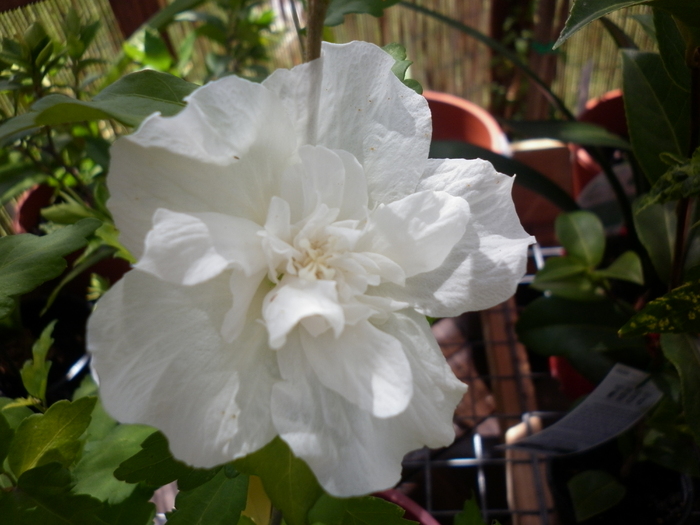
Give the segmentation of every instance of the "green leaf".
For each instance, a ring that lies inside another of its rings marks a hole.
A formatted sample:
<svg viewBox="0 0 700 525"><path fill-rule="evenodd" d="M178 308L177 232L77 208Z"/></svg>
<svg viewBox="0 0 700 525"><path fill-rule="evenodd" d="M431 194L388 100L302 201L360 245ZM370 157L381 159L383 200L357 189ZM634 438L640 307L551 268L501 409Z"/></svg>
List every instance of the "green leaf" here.
<svg viewBox="0 0 700 525"><path fill-rule="evenodd" d="M555 222L556 236L570 257L577 259L587 266L594 267L601 262L605 247L605 236L602 223L595 214L585 211L576 211L558 216Z"/></svg>
<svg viewBox="0 0 700 525"><path fill-rule="evenodd" d="M156 511L155 505L149 501L153 495L153 490L139 486L133 490L129 497L117 504L105 505L99 513L97 517L109 525L153 525Z"/></svg>
<svg viewBox="0 0 700 525"><path fill-rule="evenodd" d="M668 169L660 157L661 153L667 152L681 157L686 155L689 147L690 113L690 94L684 91L673 83L667 74L661 58L658 54L627 50L623 50L623 83L625 110L634 154L648 179L653 184Z"/></svg>
<svg viewBox="0 0 700 525"><path fill-rule="evenodd" d="M589 301L602 299L602 295L596 292L596 285L588 275L588 267L576 258L565 256L548 258L545 262L545 266L536 273L532 287L542 291L548 291L557 296L575 300Z"/></svg>
<svg viewBox="0 0 700 525"><path fill-rule="evenodd" d="M662 281L669 282L674 252L676 225L675 204L669 203L664 205L658 204L651 205L640 211L640 199L634 203L634 220L636 229L641 242L647 251L658 275Z"/></svg>
<svg viewBox="0 0 700 525"><path fill-rule="evenodd" d="M588 146L601 146L627 150L631 149L629 142L617 135L600 126L586 122L545 120L543 121L508 121L506 125L520 135L533 138L550 138L562 141Z"/></svg>
<svg viewBox="0 0 700 525"><path fill-rule="evenodd" d="M8 398L0 397L0 414L8 423L13 430L17 428L23 420L35 413L25 406L14 406L15 400ZM6 407L11 406L11 409Z"/></svg>
<svg viewBox="0 0 700 525"><path fill-rule="evenodd" d="M281 511L287 524L292 525L306 525L307 514L314 505L323 492L310 469L302 460L294 456L287 444L277 436L267 445L254 453L234 462L234 466L240 471L249 474L259 476L268 495L273 505Z"/></svg>
<svg viewBox="0 0 700 525"><path fill-rule="evenodd" d="M414 90L419 94L422 94L423 90L421 85L416 81L412 79L406 79L405 77L408 69L413 62L407 59L406 49L400 44L396 43L391 43L381 48L393 57L396 63L392 66L392 71L402 83Z"/></svg>
<svg viewBox="0 0 700 525"><path fill-rule="evenodd" d="M48 379L48 374L51 367L51 362L46 363L46 356L54 341L51 336L55 325L57 321L55 319L43 330L39 338L34 344L32 348L33 359L25 362L23 367L20 371L23 384L28 393L32 396L45 403L45 395Z"/></svg>
<svg viewBox="0 0 700 525"><path fill-rule="evenodd" d="M497 171L512 176L518 174L514 182L536 193L564 211L574 211L579 209L578 204L566 192L544 175L521 162L512 159L475 145L459 141L432 141L430 148L429 158L458 158L473 159L478 158L489 161Z"/></svg>
<svg viewBox="0 0 700 525"><path fill-rule="evenodd" d="M167 484L187 474L194 469L175 459L169 449L167 438L160 432L155 432L146 438L141 445L141 450L133 456L121 463L114 473L116 479L132 483L143 482L150 486L159 487Z"/></svg>
<svg viewBox="0 0 700 525"><path fill-rule="evenodd" d="M141 425L116 425L104 439L91 441L85 444L82 456L72 470L75 485L72 491L77 494L86 494L112 504L120 503L129 497L137 486L114 478L114 472L120 464L139 452L141 448L141 443L149 436L155 432L154 428Z"/></svg>
<svg viewBox="0 0 700 525"><path fill-rule="evenodd" d="M593 276L598 276L606 278L618 279L627 281L642 285L644 284L644 278L642 265L639 256L633 251L626 251L615 260L608 268L595 271Z"/></svg>
<svg viewBox="0 0 700 525"><path fill-rule="evenodd" d="M55 403L43 414L35 414L23 420L17 429L8 454L8 463L16 477L33 468L52 462L57 462L66 467L70 466L75 460L80 450L81 444L78 440L90 423L90 416L96 401L96 397L87 397L71 402L65 400Z"/></svg>
<svg viewBox="0 0 700 525"><path fill-rule="evenodd" d="M631 318L620 330L620 335L625 336L640 335L650 333L667 333L700 332L700 310L698 306L700 302L700 280L685 283L661 297L651 301L640 311Z"/></svg>
<svg viewBox="0 0 700 525"><path fill-rule="evenodd" d="M58 224L73 224L82 219L89 218L97 218L95 210L89 208L83 203L75 201L62 203L53 205L42 209L41 212L42 217Z"/></svg>
<svg viewBox="0 0 700 525"><path fill-rule="evenodd" d="M86 239L101 223L94 219L85 219L73 225L68 226L45 236L39 237L29 234L16 235L0 238L0 319L10 314L14 306L13 297L30 292L42 283L60 275L67 265L64 257L85 245Z"/></svg>
<svg viewBox="0 0 700 525"><path fill-rule="evenodd" d="M676 24L671 15L659 9L654 9L653 14L654 25L660 54L665 70L674 83L679 87L685 91L690 91L691 86L689 69L686 65L685 58L685 43L681 34Z"/></svg>
<svg viewBox="0 0 700 525"><path fill-rule="evenodd" d="M616 10L626 7L642 3L646 0L575 0L572 7L564 28L557 41L554 45L555 49L561 45L571 36L586 25L595 20Z"/></svg>
<svg viewBox="0 0 700 525"><path fill-rule="evenodd" d="M237 523L241 513L245 508L247 499L248 475L239 475L231 476L231 469L222 468L212 479L195 489L179 492L175 501L175 510L168 515L168 525L228 525Z"/></svg>
<svg viewBox="0 0 700 525"><path fill-rule="evenodd" d="M632 38L619 26L606 17L601 17L600 20L608 33L613 39L619 49L627 48L638 49L638 47Z"/></svg>
<svg viewBox="0 0 700 525"><path fill-rule="evenodd" d="M700 384L700 347L696 336L688 334L662 334L661 339L661 347L667 359L674 365L680 377L681 385L681 394L685 418L695 439L696 443L700 443L700 397L697 392Z"/></svg>
<svg viewBox="0 0 700 525"><path fill-rule="evenodd" d="M150 29L145 30L144 43L144 65L149 66L159 71L168 71L174 61L165 43L156 30Z"/></svg>
<svg viewBox="0 0 700 525"><path fill-rule="evenodd" d="M99 397L91 414L91 420L83 436L85 440L86 445L92 441L104 439L110 432L113 428L117 426L117 422L105 411ZM74 393L73 399L74 401L81 398L91 396L97 396L98 392L97 386L89 373L82 381L80 385Z"/></svg>
<svg viewBox="0 0 700 525"><path fill-rule="evenodd" d="M326 15L324 26L336 26L342 24L344 20L344 15L349 14L369 14L376 17L381 17L385 9L397 4L400 0L331 0Z"/></svg>
<svg viewBox="0 0 700 525"><path fill-rule="evenodd" d="M694 155L690 161L682 164L673 166L664 173L656 182L648 193L640 197L635 211L640 212L650 206L658 203L663 204L667 202L676 201L683 198L692 197L700 194L700 155Z"/></svg>
<svg viewBox="0 0 700 525"><path fill-rule="evenodd" d="M472 494L472 498L466 500L462 511L455 515L453 525L486 525L483 519L475 497Z"/></svg>
<svg viewBox="0 0 700 525"><path fill-rule="evenodd" d="M605 471L597 470L587 470L577 474L568 481L567 485L572 501L577 521L581 522L608 510L618 504L624 497L626 493L625 487L613 476Z"/></svg>
<svg viewBox="0 0 700 525"><path fill-rule="evenodd" d="M7 120L0 125L0 147L10 144L16 140L30 134L38 129L40 125L36 123L36 113L32 112L28 112Z"/></svg>
<svg viewBox="0 0 700 525"><path fill-rule="evenodd" d="M14 435L14 431L8 422L4 417L0 416L0 473L2 470L2 465L6 457L11 443Z"/></svg>
<svg viewBox="0 0 700 525"><path fill-rule="evenodd" d="M516 330L520 340L530 350L544 356L562 356L568 359L577 370L594 383L600 382L617 360L638 368L644 368L649 360L644 339L640 337L633 339L620 339L617 334L618 329L627 321L628 315L623 312L610 300L591 302L573 301L557 297L541 297L529 304L523 311L516 325Z"/></svg>
<svg viewBox="0 0 700 525"><path fill-rule="evenodd" d="M407 520L402 517L405 511L396 505L379 498L370 496L341 499L324 494L318 500L309 513L309 523L321 523L325 525L415 525L415 523Z"/></svg>
<svg viewBox="0 0 700 525"><path fill-rule="evenodd" d="M22 517L18 523L49 525L103 525L103 521L95 515L103 507L99 501L84 495L75 495L70 493L71 481L70 472L57 463L50 463L24 472L19 478L16 490L13 495L18 513Z"/></svg>

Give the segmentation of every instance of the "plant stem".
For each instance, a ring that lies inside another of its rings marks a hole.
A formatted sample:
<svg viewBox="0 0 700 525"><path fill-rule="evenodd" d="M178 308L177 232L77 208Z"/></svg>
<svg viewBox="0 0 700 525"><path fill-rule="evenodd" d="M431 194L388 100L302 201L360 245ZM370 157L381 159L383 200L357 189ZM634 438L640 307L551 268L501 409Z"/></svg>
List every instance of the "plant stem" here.
<svg viewBox="0 0 700 525"><path fill-rule="evenodd" d="M321 56L321 46L323 31L323 25L330 0L308 0L307 30L306 49L306 56L305 61L309 62Z"/></svg>

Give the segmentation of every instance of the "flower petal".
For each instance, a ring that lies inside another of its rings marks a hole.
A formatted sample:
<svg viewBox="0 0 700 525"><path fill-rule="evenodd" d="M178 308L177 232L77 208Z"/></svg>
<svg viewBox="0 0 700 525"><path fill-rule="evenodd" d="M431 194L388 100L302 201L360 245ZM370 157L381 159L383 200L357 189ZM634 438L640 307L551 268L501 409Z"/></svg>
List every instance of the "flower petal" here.
<svg viewBox="0 0 700 525"><path fill-rule="evenodd" d="M287 335L302 320L306 321L305 327L316 335L331 328L337 337L343 329L345 320L343 310L338 301L335 281L323 280L309 280L292 277L285 277L265 298L262 312L269 336L269 345L275 349L281 348L285 343Z"/></svg>
<svg viewBox="0 0 700 525"><path fill-rule="evenodd" d="M399 81L391 71L394 61L388 54L375 45L361 42L340 45L323 43L321 59L287 70L277 70L262 84L278 94L285 104L288 114L292 116L300 144L322 145L332 149L345 150L353 155L365 169L371 202L390 202L413 192L426 162L432 130L429 110L425 99Z"/></svg>
<svg viewBox="0 0 700 525"><path fill-rule="evenodd" d="M480 160L430 160L418 190L446 191L452 195L463 197L469 204L470 216L466 231L442 265L433 271L407 279L405 287L399 287L389 283L379 286L377 293L412 304L423 314L438 317L454 316L464 312L485 309L501 302L512 296L519 281L525 273L527 258L527 247L536 241L524 231L516 214L511 195L513 179L497 172L490 163Z"/></svg>
<svg viewBox="0 0 700 525"><path fill-rule="evenodd" d="M233 304L224 317L221 329L221 334L226 342L231 343L241 335L245 328L245 324L249 317L248 313L252 302L261 285L261 283L267 272L264 270L252 276L248 276L242 271L232 270L230 277L229 284L233 297Z"/></svg>
<svg viewBox="0 0 700 525"><path fill-rule="evenodd" d="M454 438L452 414L467 387L452 375L423 317L405 311L396 314L380 328L400 341L410 362L414 387L413 399L405 411L395 417L378 418L321 384L305 358L301 343L295 334L290 336L288 344L279 354L281 369L285 370L284 381L275 385L272 396L273 421L280 435L290 446L295 454L306 461L325 490L336 496L345 497L370 493L391 487L400 479L402 457L408 452L426 445L435 447L448 445Z"/></svg>
<svg viewBox="0 0 700 525"><path fill-rule="evenodd" d="M163 117L157 114L146 119L135 133L117 140L111 150L110 174L108 184L111 196L108 203L121 234L121 241L139 260L143 250L143 242L151 225L152 216L158 208L187 213L210 211L243 217L263 225L271 195L279 193L279 174L283 172L296 146L295 131L280 100L272 93L260 85L231 76L197 89L189 98L187 107L174 117Z"/></svg>
<svg viewBox="0 0 700 525"><path fill-rule="evenodd" d="M225 344L219 334L223 314L229 306L230 296L225 275L198 286L185 287L168 283L139 270L131 270L100 299L88 325L88 347L93 357L92 366L99 379L101 397L108 412L120 422L150 424L165 432L175 457L196 466L211 467L258 450L277 435L271 423L269 403L272 385L277 376L275 353L266 349L264 328L250 316L245 331L233 346Z"/></svg>
<svg viewBox="0 0 700 525"><path fill-rule="evenodd" d="M380 418L395 416L405 410L412 397L412 379L410 366L399 341L394 337L377 328L366 320L346 327L337 339L328 331L314 337L304 330L300 331L301 343L308 361L322 384L326 387L337 392L354 404ZM282 377L285 377L284 361L280 361ZM279 351L284 354L284 348Z"/></svg>
<svg viewBox="0 0 700 525"><path fill-rule="evenodd" d="M441 265L456 243L463 236L469 217L469 206L464 199L452 196L444 192L423 191L409 196L384 206L381 205L370 214L366 235L357 246L358 251L378 253L387 257L401 266L407 277L433 270Z"/></svg>
<svg viewBox="0 0 700 525"><path fill-rule="evenodd" d="M250 276L267 267L267 262L261 246L261 239L257 234L262 228L249 220L216 213L184 214L158 208L153 219L153 229L147 234L144 255L135 267L175 284L194 285L215 277L225 269L234 266Z"/></svg>

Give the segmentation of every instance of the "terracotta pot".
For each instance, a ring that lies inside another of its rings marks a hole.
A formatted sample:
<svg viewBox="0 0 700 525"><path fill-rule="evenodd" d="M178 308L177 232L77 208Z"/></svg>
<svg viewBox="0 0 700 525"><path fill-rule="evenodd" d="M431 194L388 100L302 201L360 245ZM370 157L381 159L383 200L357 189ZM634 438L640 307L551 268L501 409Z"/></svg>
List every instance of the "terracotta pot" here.
<svg viewBox="0 0 700 525"><path fill-rule="evenodd" d="M433 126L433 133L432 140L458 140L479 146L507 156L510 152L507 138L498 123L488 112L477 105L462 98L449 94L426 90L423 94L427 100L432 114Z"/></svg>

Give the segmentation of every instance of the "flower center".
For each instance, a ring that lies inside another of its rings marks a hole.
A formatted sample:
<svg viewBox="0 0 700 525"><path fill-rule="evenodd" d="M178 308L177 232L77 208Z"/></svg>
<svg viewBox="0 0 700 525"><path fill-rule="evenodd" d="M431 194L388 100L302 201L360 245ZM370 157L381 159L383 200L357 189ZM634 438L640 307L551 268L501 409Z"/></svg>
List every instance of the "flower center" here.
<svg viewBox="0 0 700 525"><path fill-rule="evenodd" d="M323 241L313 241L307 238L303 238L298 241L298 248L301 253L300 256L293 258L292 263L299 277L309 280L320 279L331 279L335 276L336 270L329 265L335 255L330 238Z"/></svg>

